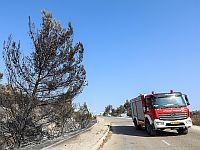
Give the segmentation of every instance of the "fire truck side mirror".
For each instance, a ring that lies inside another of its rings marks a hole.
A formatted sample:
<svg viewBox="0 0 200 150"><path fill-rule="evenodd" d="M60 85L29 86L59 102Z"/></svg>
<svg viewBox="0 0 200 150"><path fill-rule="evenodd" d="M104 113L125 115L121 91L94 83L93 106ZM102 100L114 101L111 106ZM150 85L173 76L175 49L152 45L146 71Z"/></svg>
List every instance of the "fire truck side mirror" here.
<svg viewBox="0 0 200 150"><path fill-rule="evenodd" d="M184 95L184 97L186 101L187 105L190 105L187 95Z"/></svg>

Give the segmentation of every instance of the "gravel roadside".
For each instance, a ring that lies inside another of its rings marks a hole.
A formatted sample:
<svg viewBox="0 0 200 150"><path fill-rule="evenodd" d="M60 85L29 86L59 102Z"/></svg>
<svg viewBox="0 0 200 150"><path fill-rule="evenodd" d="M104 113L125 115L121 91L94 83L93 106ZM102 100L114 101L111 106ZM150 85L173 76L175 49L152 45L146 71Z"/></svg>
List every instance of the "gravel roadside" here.
<svg viewBox="0 0 200 150"><path fill-rule="evenodd" d="M92 127L92 129L70 139L62 142L60 142L51 146L41 149L44 150L90 150L95 148L99 143L99 142L102 138L106 134L108 130L108 126L110 123L108 120L102 117L98 117L97 119L97 123Z"/></svg>

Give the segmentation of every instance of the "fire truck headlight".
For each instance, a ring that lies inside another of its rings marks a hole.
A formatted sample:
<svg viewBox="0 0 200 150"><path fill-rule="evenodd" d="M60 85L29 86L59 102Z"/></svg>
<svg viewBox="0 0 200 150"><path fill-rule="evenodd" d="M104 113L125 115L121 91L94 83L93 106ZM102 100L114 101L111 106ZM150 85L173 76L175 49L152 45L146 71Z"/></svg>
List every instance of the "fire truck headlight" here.
<svg viewBox="0 0 200 150"><path fill-rule="evenodd" d="M186 122L187 124L191 124L193 122L191 120L187 120Z"/></svg>
<svg viewBox="0 0 200 150"><path fill-rule="evenodd" d="M164 125L164 122L154 122L158 125Z"/></svg>

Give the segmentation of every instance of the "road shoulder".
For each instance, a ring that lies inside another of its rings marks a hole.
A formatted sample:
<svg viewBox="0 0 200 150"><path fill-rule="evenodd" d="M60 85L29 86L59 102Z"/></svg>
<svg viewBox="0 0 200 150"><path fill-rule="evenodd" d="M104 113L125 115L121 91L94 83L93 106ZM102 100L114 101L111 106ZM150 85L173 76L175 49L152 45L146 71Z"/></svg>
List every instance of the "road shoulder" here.
<svg viewBox="0 0 200 150"><path fill-rule="evenodd" d="M58 143L42 149L43 150L63 150L78 150L76 149L86 150L90 149L94 150L98 149L98 148L101 144L101 143L108 132L109 130L109 121L104 118L100 117L97 118L97 123L89 130L74 137L64 141Z"/></svg>

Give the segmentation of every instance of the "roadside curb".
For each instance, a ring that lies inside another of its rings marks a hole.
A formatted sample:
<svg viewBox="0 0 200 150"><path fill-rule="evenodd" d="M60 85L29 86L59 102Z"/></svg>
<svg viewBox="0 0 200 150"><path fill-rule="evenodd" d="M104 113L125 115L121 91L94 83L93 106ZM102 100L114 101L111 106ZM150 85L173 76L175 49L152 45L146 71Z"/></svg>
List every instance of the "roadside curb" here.
<svg viewBox="0 0 200 150"><path fill-rule="evenodd" d="M111 123L110 123L106 126L108 126L108 128L102 137L100 138L92 149L93 150L97 150L101 147L103 143L106 139L111 127Z"/></svg>
<svg viewBox="0 0 200 150"><path fill-rule="evenodd" d="M75 137L87 131L91 130L94 126L94 125L98 124L96 123L94 124L90 127L77 133L76 133L73 135L65 139L59 141L53 144L43 148L40 150L48 150L48 149L53 147L63 142Z"/></svg>

